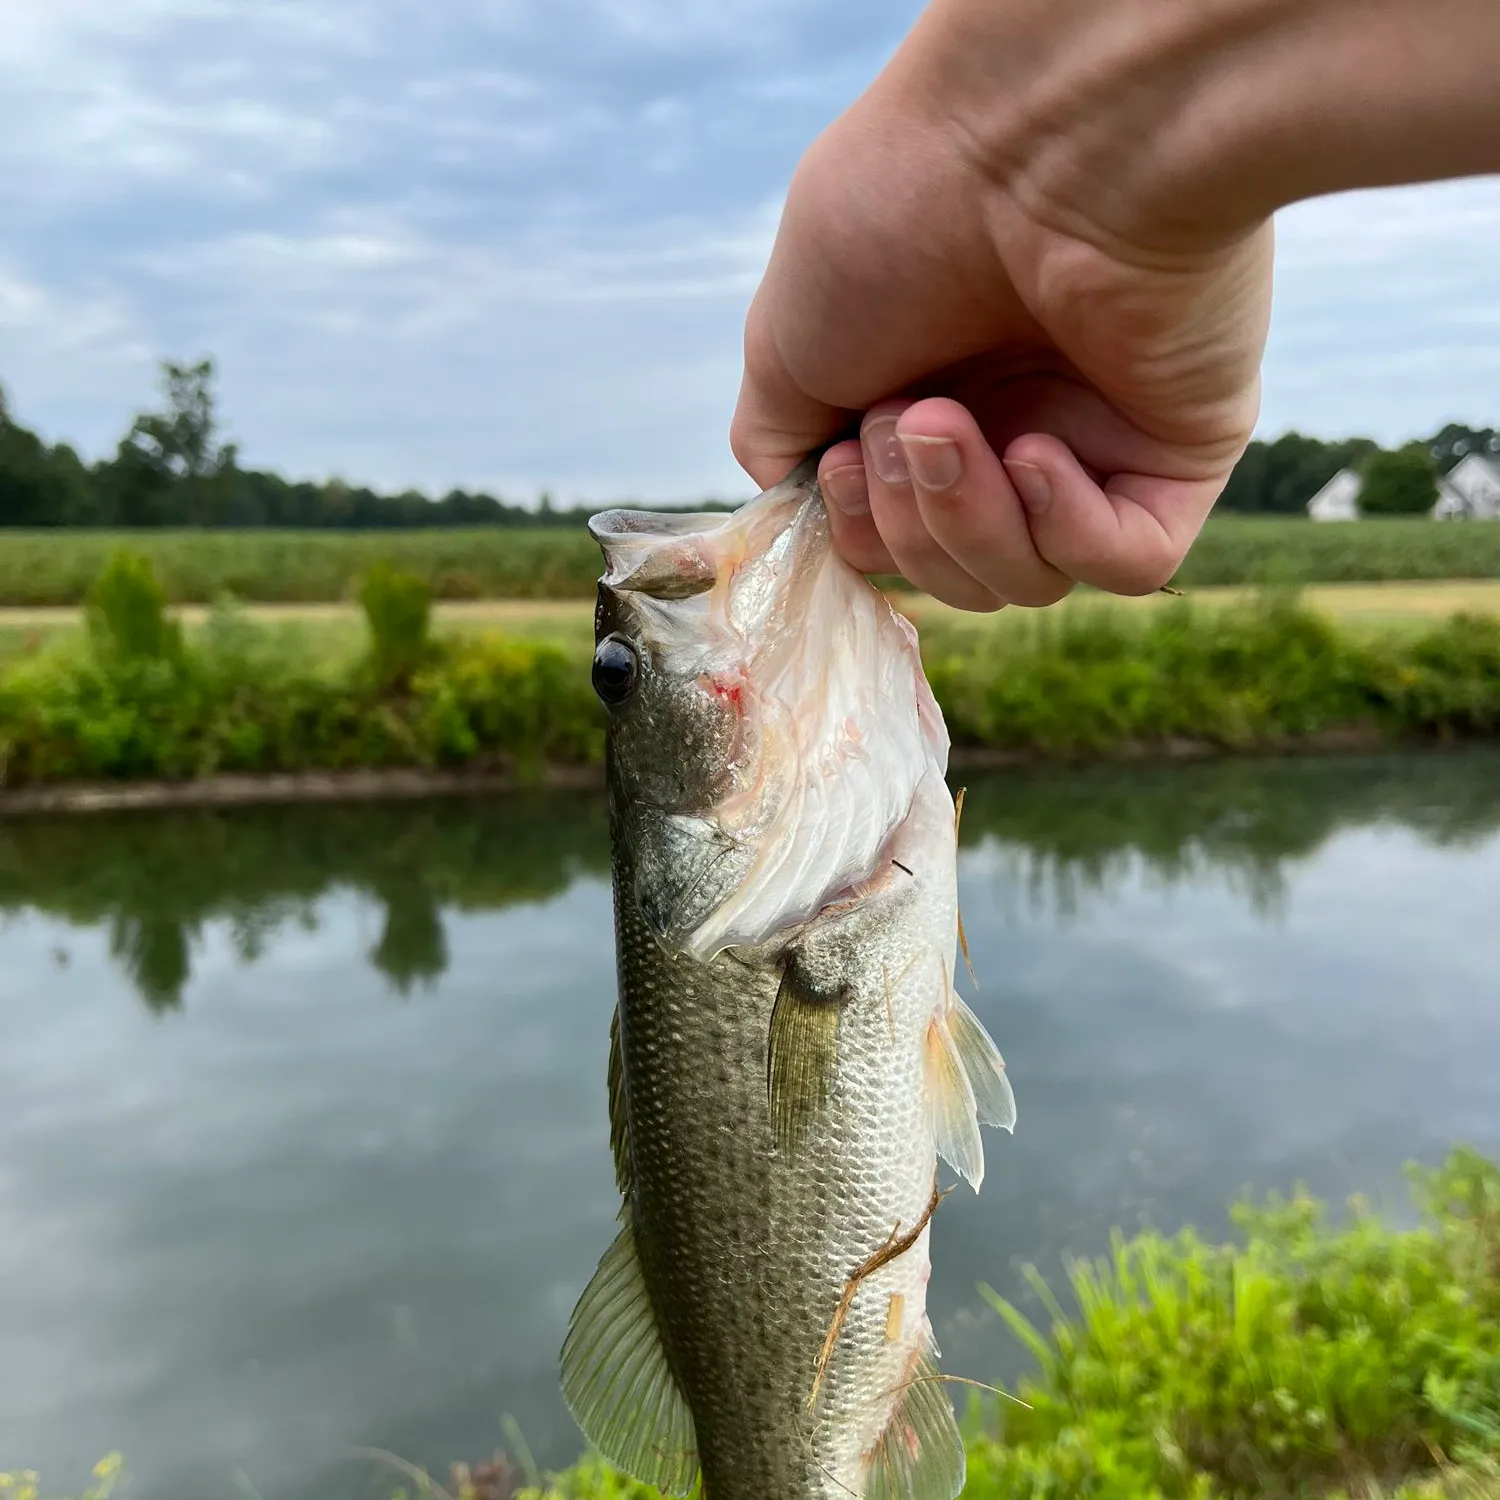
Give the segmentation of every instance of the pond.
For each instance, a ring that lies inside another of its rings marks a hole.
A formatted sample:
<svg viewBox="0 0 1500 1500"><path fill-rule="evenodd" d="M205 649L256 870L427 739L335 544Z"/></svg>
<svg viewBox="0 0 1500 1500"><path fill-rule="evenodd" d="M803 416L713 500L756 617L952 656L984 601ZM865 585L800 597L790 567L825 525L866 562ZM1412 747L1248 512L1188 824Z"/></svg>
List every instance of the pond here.
<svg viewBox="0 0 1500 1500"><path fill-rule="evenodd" d="M580 1442L559 1399L554 1362L571 1306L613 1230L603 1070L614 980L603 801L577 792L471 801L11 822L0 830L0 1462L40 1467L61 1487L109 1449L123 1450L143 1500L332 1500L390 1488L359 1448L388 1449L439 1474L500 1447L509 1414L544 1466L570 1462ZM1226 1230L1225 1206L1242 1188L1364 1193L1400 1212L1406 1160L1437 1161L1454 1140L1500 1152L1494 1059L1500 1055L1500 754L1469 754L992 775L969 780L961 870L964 915L980 987L974 1003L1006 1055L1020 1105L1015 1139L988 1134L985 1191L949 1198L934 1229L931 1303L948 1370L986 1380L1024 1368L1014 1342L977 1296L980 1281L1019 1294L1027 1260L1055 1276L1064 1256L1100 1252L1112 1226Z"/></svg>

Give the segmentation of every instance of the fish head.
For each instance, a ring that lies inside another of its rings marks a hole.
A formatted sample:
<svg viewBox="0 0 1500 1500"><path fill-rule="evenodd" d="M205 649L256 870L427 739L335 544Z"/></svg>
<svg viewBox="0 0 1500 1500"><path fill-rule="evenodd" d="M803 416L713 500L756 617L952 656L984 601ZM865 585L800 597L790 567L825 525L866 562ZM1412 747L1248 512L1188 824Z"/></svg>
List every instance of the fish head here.
<svg viewBox="0 0 1500 1500"><path fill-rule="evenodd" d="M608 712L608 763L615 839L627 848L640 915L668 950L705 962L727 948L755 946L800 923L871 875L925 774L946 765L948 738L922 671L914 630L832 547L826 512L810 466L732 513L683 515L613 510L589 522L607 562L598 592L593 683Z"/></svg>

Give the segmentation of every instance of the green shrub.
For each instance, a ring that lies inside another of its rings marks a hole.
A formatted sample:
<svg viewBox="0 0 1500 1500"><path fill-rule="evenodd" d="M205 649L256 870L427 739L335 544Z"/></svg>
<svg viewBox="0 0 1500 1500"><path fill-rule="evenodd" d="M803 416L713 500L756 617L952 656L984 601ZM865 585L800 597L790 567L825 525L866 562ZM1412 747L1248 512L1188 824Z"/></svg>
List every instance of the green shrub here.
<svg viewBox="0 0 1500 1500"><path fill-rule="evenodd" d="M371 569L361 584L359 599L370 631L372 664L378 679L386 686L404 686L430 653L431 600L428 585L422 577L381 560Z"/></svg>
<svg viewBox="0 0 1500 1500"><path fill-rule="evenodd" d="M161 661L177 657L181 647L180 627L165 614L166 598L150 561L139 554L122 549L116 552L89 590L86 605L87 630L93 649L101 657L124 662Z"/></svg>
<svg viewBox="0 0 1500 1500"><path fill-rule="evenodd" d="M602 718L584 665L552 646L482 637L460 638L424 665L399 692L370 673L363 662L321 662L305 651L288 650L273 632L225 619L167 662L59 652L25 659L0 678L0 784L11 786L73 780L141 778L182 779L227 772L290 772L463 765L534 770L545 763L590 764L602 755Z"/></svg>
<svg viewBox="0 0 1500 1500"><path fill-rule="evenodd" d="M1225 1499L1363 1493L1433 1473L1453 1459L1479 1469L1500 1457L1495 1380L1500 1353L1500 1170L1473 1153L1458 1149L1440 1171L1414 1173L1425 1220L1419 1229L1393 1232L1356 1201L1348 1225L1333 1230L1322 1205L1303 1194L1235 1210L1246 1243L1234 1248L1205 1245L1197 1236L1117 1238L1108 1259L1074 1266L1069 1278L1075 1311L1066 1313L1037 1277L1033 1281L1053 1320L1046 1335L992 1291L984 1294L1037 1358L1038 1372L998 1414L998 1427L977 1439L969 1493L978 1496L1221 1497Z"/></svg>
<svg viewBox="0 0 1500 1500"><path fill-rule="evenodd" d="M1185 601L1135 617L1107 606L1063 612L989 635L966 629L927 629L922 636L929 676L956 744L1067 755L1096 754L1133 745L1148 747L1186 738L1229 748L1245 748L1369 718L1376 712L1364 683L1366 668L1361 651L1321 618L1278 599L1248 609L1204 611Z"/></svg>
<svg viewBox="0 0 1500 1500"><path fill-rule="evenodd" d="M482 634L430 639L422 584L379 571L367 589L373 640L366 656L319 654L302 631L256 625L221 603L204 628L186 639L155 627L163 620L148 577L132 564L117 571L85 648L63 646L17 659L0 672L0 785L101 777L194 777L211 773L506 764L531 773L548 763L595 764L601 757L603 715L590 689L586 649ZM1058 759L1162 753L1188 745L1232 750L1283 747L1330 734L1447 740L1500 733L1500 620L1462 616L1417 635L1350 637L1287 597L1238 608L1194 608L1189 600L1139 613L1106 606L1038 615L1000 629L940 623L922 634L928 672L955 745Z"/></svg>

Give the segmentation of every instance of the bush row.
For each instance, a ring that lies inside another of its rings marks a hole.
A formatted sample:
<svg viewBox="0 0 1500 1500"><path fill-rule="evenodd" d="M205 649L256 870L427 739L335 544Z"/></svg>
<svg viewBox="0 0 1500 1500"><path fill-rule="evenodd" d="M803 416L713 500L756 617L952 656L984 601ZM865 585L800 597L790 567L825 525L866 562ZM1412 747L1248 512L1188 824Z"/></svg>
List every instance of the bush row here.
<svg viewBox="0 0 1500 1500"><path fill-rule="evenodd" d="M210 603L226 592L248 602L327 602L351 599L368 568L384 559L422 577L436 599L591 598L600 567L598 550L581 526L350 533L253 531L29 532L0 531L0 607L77 605L122 539L152 561L173 603ZM1209 522L1176 578L1182 587L1280 582L1343 582L1500 577L1500 526L1435 524L1424 520L1375 520L1321 527L1298 519L1249 519L1224 516Z"/></svg>
<svg viewBox="0 0 1500 1500"><path fill-rule="evenodd" d="M87 642L23 660L0 678L0 786L105 778L194 778L222 772L332 771L392 767L512 767L527 772L548 763L592 764L602 756L603 724L581 650L490 636L432 639L427 596L420 581L381 567L368 574L361 595L370 629L368 649L350 661L319 661L231 611L219 610L190 640L165 616L162 590L145 561L123 553L97 581L89 599ZM1067 758L1167 749L1183 739L1227 749L1252 749L1345 730L1447 739L1489 736L1500 730L1500 619L1459 615L1418 636L1354 639L1286 597L1242 608L1195 610L1188 601L1132 617L1107 607L1039 615L997 631L935 624L923 636L929 675L956 745Z"/></svg>

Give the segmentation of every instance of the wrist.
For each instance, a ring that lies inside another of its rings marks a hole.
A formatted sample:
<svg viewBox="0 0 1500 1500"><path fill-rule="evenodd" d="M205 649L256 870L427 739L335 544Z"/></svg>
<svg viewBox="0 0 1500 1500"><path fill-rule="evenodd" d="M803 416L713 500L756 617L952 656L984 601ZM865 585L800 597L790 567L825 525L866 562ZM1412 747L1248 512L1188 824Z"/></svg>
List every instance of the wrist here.
<svg viewBox="0 0 1500 1500"><path fill-rule="evenodd" d="M1322 193L1500 171L1500 27L1494 26L1494 0L1058 0L934 0L888 70L890 86L953 131L979 171L1023 211L1054 229L1146 250L1179 251L1224 245L1249 234L1281 206Z"/></svg>

